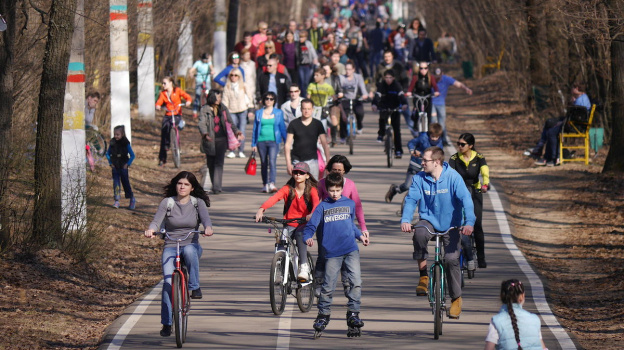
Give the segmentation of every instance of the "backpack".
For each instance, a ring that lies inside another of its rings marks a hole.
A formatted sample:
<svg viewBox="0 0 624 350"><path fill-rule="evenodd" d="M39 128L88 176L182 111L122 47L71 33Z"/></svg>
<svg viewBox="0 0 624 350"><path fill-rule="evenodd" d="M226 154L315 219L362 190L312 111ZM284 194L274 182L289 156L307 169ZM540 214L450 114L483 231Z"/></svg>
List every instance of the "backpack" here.
<svg viewBox="0 0 624 350"><path fill-rule="evenodd" d="M171 217L172 215L172 208L174 207L175 203L174 197L168 197L167 200L166 214L165 217ZM196 214L197 226L195 227L198 227L200 223L200 220L198 212L198 201L197 197L191 196L190 195L190 199L194 206L196 210ZM161 224L161 231L166 228L165 227L165 221L163 218L163 222Z"/></svg>
<svg viewBox="0 0 624 350"><path fill-rule="evenodd" d="M293 194L293 189L289 187L289 194L285 201L283 215L285 216L289 209L292 203L292 199L291 198L295 199L295 194ZM312 205L311 201L306 200L306 198L305 193L303 197L303 198L309 212L312 212Z"/></svg>

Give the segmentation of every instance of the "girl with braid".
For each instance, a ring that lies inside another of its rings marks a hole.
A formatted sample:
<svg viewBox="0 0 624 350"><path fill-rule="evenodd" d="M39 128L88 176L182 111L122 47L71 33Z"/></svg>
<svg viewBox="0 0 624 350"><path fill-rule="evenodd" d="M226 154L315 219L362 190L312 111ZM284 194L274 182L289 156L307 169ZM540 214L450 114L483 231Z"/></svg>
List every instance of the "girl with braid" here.
<svg viewBox="0 0 624 350"><path fill-rule="evenodd" d="M522 309L525 299L525 291L522 282L516 279L511 279L502 282L501 287L500 297L503 304L498 314L492 317L489 327L489 330L485 340L485 350L503 349L534 350L548 350L545 345L542 339L540 318L536 315Z"/></svg>

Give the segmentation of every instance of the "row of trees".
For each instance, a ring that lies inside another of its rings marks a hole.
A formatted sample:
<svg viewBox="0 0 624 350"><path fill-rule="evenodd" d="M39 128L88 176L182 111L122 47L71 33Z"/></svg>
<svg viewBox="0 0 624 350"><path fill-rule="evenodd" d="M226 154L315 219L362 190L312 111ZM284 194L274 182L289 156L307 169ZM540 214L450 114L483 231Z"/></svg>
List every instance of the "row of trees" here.
<svg viewBox="0 0 624 350"><path fill-rule="evenodd" d="M600 106L597 123L604 127L610 150L603 171L624 172L624 51L624 2L616 0L530 0L520 1L498 0L476 0L470 1L444 0L435 1L415 0L413 4L420 15L428 20L429 28L440 33L444 31L453 33L459 42L463 58L474 61L478 67L485 62L485 56L498 54L501 49L505 49L504 68L520 74L511 75L518 79L510 82L513 87L518 86L529 107L535 110L544 117L560 114L563 108L559 90L567 94L572 83L578 81L586 83L590 97Z"/></svg>

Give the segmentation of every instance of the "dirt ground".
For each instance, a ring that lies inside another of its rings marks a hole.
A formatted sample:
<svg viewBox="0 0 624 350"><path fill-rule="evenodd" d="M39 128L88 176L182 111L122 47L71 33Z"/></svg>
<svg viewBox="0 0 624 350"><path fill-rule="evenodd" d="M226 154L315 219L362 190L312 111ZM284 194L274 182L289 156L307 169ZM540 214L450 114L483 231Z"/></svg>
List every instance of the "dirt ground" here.
<svg viewBox="0 0 624 350"><path fill-rule="evenodd" d="M624 175L613 176L599 173L607 151L602 150L589 166L573 163L555 167L538 167L521 153L536 142L540 131L540 119L525 114L515 94L507 89L509 83L505 73L496 73L483 79L467 81L475 93L471 98L455 88L448 100L448 127L452 136L467 131L476 135L478 149L486 155L494 184L504 188L511 205L508 214L513 223L513 232L516 243L541 276L552 308L559 321L585 349L621 348L624 340L624 280ZM160 279L159 248L157 240L140 240L140 233L155 211L155 206L141 205L134 211L111 208L109 169L103 164L94 177L95 196L89 202L90 210L96 211L103 233L100 239L101 249L88 263L77 263L57 250L46 250L34 257L25 258L15 254L5 254L0 261L0 329L0 349L37 348L96 348L106 328L125 308ZM131 181L139 203L158 203L162 178L170 178L176 170L156 167L160 131L157 124L133 121L133 144L137 157L131 171ZM189 151L198 170L204 158L196 146L191 146ZM183 143L198 146L199 136L193 132L185 132ZM187 128L194 130L194 121Z"/></svg>

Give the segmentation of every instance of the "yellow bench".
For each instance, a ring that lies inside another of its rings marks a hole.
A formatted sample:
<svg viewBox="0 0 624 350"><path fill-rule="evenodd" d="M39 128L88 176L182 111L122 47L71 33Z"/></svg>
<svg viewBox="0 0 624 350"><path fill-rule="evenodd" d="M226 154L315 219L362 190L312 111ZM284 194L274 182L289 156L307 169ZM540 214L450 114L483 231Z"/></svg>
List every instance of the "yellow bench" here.
<svg viewBox="0 0 624 350"><path fill-rule="evenodd" d="M498 58L490 56L486 56L486 61L489 62L483 65L482 66L482 76L484 76L486 72L487 69L493 69L500 70L501 64L504 54L504 48L502 48L498 57Z"/></svg>
<svg viewBox="0 0 624 350"><path fill-rule="evenodd" d="M589 159L590 137L589 139L590 128L593 121L596 105L592 105L588 118L584 120L576 120L566 119L565 123L562 128L562 131L559 138L559 158L562 165L565 162L584 161L587 166L589 163ZM580 149L584 150L584 158L564 158L564 149L573 150ZM583 145L573 144L572 142L578 139L583 139Z"/></svg>

